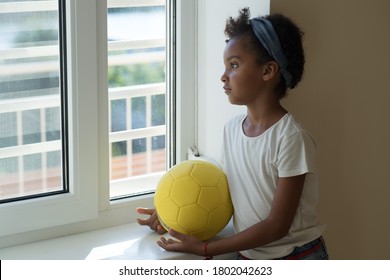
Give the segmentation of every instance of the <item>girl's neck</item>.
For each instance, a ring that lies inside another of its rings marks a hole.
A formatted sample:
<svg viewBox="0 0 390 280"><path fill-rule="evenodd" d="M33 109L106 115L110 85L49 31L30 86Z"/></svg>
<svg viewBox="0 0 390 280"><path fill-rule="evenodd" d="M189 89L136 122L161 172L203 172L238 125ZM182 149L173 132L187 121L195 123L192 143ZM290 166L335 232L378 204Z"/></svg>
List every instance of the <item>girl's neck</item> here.
<svg viewBox="0 0 390 280"><path fill-rule="evenodd" d="M282 107L279 102L273 106L269 106L264 108L252 108L248 107L247 116L243 123L243 130L245 134L250 137L255 137L260 135L280 120L288 111Z"/></svg>

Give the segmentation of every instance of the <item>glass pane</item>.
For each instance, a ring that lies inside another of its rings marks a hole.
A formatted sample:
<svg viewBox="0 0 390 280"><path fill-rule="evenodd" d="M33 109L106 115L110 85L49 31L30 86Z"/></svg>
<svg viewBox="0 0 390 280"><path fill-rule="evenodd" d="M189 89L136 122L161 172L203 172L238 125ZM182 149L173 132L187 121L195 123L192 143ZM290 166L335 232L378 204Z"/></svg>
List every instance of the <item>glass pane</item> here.
<svg viewBox="0 0 390 280"><path fill-rule="evenodd" d="M130 195L141 192L147 192L155 189L155 183L146 183L150 178L154 178L166 170L166 134L165 121L166 117L165 90L165 64L166 60L165 49L166 18L165 1L158 0L146 1L108 1L108 74L110 109L110 143L111 163L110 170L111 186L110 190L112 198ZM141 184L139 178L145 179ZM127 182L121 186L120 182Z"/></svg>
<svg viewBox="0 0 390 280"><path fill-rule="evenodd" d="M28 196L44 195L52 192L63 191L62 176L61 110L60 63L59 53L60 47L60 26L58 1L43 1L35 0L33 4L29 1L0 1L0 202L24 198Z"/></svg>

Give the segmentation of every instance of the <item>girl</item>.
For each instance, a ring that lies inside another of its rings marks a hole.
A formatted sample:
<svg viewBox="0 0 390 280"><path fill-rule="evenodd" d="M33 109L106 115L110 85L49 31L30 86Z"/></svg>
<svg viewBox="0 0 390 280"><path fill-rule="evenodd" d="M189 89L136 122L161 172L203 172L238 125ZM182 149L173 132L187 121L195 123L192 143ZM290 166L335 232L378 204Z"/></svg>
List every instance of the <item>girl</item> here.
<svg viewBox="0 0 390 280"><path fill-rule="evenodd" d="M215 255L238 251L238 259L329 259L322 236L324 227L318 224L317 219L316 207L318 196L318 185L316 165L316 147L311 136L280 103L289 88L294 88L301 79L304 65L304 53L301 40L303 32L290 20L279 14L250 19L250 13L248 8L241 9L237 18L228 18L225 30L228 39L224 54L225 71L221 78L224 90L231 104L247 106L247 113L234 118L227 123L224 130L222 160L222 165L227 176L234 209L233 222L236 234L229 237L204 243L192 236L187 236L170 229L169 233L175 240L162 237L157 244L166 250L189 252L209 258ZM139 224L146 224L160 233L164 232L156 217L154 209L138 209L139 213L151 215L148 219L139 220Z"/></svg>

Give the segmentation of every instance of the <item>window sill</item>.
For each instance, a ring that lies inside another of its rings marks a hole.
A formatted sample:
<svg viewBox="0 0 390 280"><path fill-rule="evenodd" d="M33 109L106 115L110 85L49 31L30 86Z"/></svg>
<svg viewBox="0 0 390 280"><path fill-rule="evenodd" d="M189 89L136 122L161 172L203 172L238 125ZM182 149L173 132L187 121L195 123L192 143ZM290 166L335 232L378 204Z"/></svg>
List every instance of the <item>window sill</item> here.
<svg viewBox="0 0 390 280"><path fill-rule="evenodd" d="M160 248L156 243L160 236L146 227L142 227L135 223L118 226L52 239L0 249L0 259L19 260L17 259L30 260L36 259L43 260L86 260L109 259L113 260L150 259L180 259L191 260L202 259L202 257L190 254L174 252L168 252ZM231 222L216 238L229 235L233 233L233 228ZM235 259L235 253L220 255L215 259Z"/></svg>

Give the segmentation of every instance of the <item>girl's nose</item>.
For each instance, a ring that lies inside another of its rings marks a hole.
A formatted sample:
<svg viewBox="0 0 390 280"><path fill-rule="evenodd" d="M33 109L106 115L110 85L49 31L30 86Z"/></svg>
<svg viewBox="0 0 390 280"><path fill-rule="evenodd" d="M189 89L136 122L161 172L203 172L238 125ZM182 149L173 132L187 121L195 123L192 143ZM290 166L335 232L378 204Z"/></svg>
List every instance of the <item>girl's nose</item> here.
<svg viewBox="0 0 390 280"><path fill-rule="evenodd" d="M222 82L226 82L227 78L226 77L226 72L223 72L223 73L220 79Z"/></svg>

